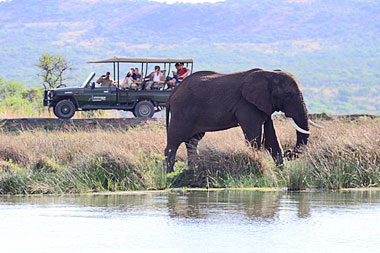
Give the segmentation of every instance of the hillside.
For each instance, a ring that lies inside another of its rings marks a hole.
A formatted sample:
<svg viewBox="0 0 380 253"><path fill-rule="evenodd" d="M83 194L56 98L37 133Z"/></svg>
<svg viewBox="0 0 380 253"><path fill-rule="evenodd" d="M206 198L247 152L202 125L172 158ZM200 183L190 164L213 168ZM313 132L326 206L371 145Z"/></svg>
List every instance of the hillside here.
<svg viewBox="0 0 380 253"><path fill-rule="evenodd" d="M85 63L90 60L117 55L129 56L174 57L192 57L195 61L195 70L208 69L223 72L230 72L258 67L269 69L283 69L293 73L301 80L306 101L311 112L349 113L369 113L380 114L380 36L380 2L375 0L278 0L234 0L211 4L169 4L145 1L105 0L14 0L0 3L0 78L24 81L29 86L39 86L39 81L36 77L38 70L35 66L41 53L46 52L64 55L72 61L75 67L68 84L73 85L83 80L92 69L103 73L108 66L92 66Z"/></svg>

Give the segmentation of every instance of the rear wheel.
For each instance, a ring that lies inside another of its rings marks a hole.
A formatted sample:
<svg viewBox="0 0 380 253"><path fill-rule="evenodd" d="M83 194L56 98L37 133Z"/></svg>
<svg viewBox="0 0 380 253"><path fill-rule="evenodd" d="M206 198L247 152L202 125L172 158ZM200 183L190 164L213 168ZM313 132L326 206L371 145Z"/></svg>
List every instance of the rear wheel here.
<svg viewBox="0 0 380 253"><path fill-rule="evenodd" d="M54 113L58 118L63 119L69 119L73 117L75 113L75 106L72 101L68 100L60 100L54 107Z"/></svg>
<svg viewBox="0 0 380 253"><path fill-rule="evenodd" d="M139 101L135 107L134 111L134 115L139 118L143 117L148 118L148 117L151 118L154 114L155 112L153 104L149 101Z"/></svg>

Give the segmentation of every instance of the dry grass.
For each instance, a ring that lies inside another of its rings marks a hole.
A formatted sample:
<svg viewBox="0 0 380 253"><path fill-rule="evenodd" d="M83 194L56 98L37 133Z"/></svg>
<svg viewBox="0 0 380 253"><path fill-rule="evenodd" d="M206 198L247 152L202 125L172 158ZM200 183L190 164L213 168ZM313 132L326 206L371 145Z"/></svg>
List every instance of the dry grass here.
<svg viewBox="0 0 380 253"><path fill-rule="evenodd" d="M52 108L48 109L47 107L42 107L44 108L37 108L34 110L24 110L24 108L13 109L11 108L6 110L0 111L0 119L4 118L8 119L17 118L57 118L54 114L53 110ZM119 112L109 111L77 111L74 116L73 119L78 119L93 118L95 117L100 118L119 117Z"/></svg>
<svg viewBox="0 0 380 253"><path fill-rule="evenodd" d="M6 110L0 111L0 118L14 118L33 117L50 117L49 114L48 110L46 108L40 109L40 108L33 110L29 111L25 111L24 108L19 108L16 110L15 110L11 108ZM50 114L53 116L53 113Z"/></svg>
<svg viewBox="0 0 380 253"><path fill-rule="evenodd" d="M29 131L10 133L0 133L0 193L51 193L163 188L167 186L238 187L267 186L279 186L294 190L315 187L334 189L345 187L380 186L380 120L359 120L354 122L330 121L320 122L326 127L322 130L313 128L307 152L295 161L286 161L282 168L276 167L269 154L265 151L253 150L247 146L240 128L236 128L220 132L207 133L200 143L200 160L197 170L187 169L185 148L182 144L177 155L176 173L168 176L168 181L162 170L163 151L166 144L166 133L163 121L152 122L141 127L132 128L127 131L110 131L96 130L87 132L79 131ZM286 121L278 121L276 127L282 146L286 149L294 147L296 138L295 130Z"/></svg>

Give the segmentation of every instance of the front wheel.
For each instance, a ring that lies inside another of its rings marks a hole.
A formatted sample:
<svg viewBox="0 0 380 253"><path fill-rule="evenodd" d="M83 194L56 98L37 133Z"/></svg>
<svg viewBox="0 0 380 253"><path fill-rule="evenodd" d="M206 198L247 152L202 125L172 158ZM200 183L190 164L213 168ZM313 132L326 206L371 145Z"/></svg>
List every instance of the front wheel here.
<svg viewBox="0 0 380 253"><path fill-rule="evenodd" d="M139 118L143 117L147 118L151 118L154 114L155 112L153 104L149 101L139 101L135 107L134 111L134 115Z"/></svg>
<svg viewBox="0 0 380 253"><path fill-rule="evenodd" d="M73 117L75 113L75 106L72 101L68 100L60 100L54 107L54 113L58 118L63 119L69 119Z"/></svg>

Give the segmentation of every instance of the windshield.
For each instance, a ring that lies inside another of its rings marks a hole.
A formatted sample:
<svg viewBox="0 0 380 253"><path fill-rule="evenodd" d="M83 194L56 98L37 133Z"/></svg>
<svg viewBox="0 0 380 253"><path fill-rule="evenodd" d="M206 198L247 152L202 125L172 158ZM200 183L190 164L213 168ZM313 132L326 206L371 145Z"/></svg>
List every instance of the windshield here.
<svg viewBox="0 0 380 253"><path fill-rule="evenodd" d="M92 72L88 77L83 83L80 87L83 88L85 88L91 81L95 75L95 72Z"/></svg>

